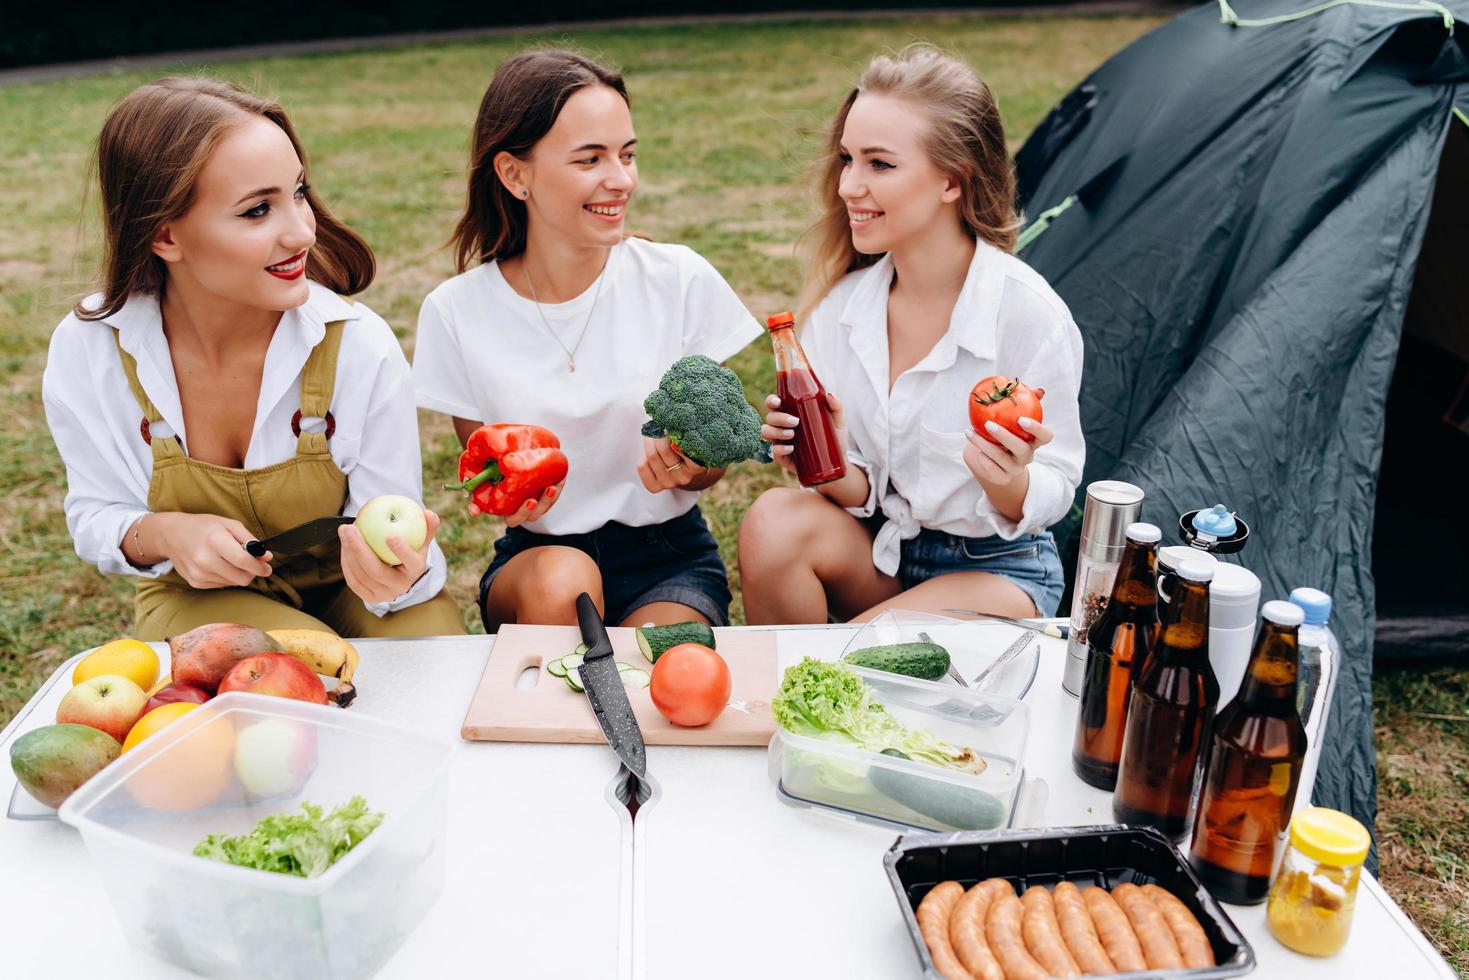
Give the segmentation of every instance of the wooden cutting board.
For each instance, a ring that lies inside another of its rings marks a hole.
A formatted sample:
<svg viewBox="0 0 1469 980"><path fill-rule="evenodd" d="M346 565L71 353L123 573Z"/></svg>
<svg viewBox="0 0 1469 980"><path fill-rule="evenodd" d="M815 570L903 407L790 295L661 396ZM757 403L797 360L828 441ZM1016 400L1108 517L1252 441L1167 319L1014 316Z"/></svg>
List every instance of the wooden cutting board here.
<svg viewBox="0 0 1469 980"><path fill-rule="evenodd" d="M572 652L582 639L576 627L509 625L501 627L460 731L465 740L594 743L606 741L585 694L571 690L564 680L547 674L543 665ZM732 683L730 706L709 725L697 728L674 727L654 708L647 688L625 688L647 745L768 745L775 729L770 703L778 686L775 632L715 629L717 651L729 665ZM633 628L608 627L615 659L648 670L653 669L638 649ZM538 668L537 683L525 690L517 686L520 676L528 668Z"/></svg>

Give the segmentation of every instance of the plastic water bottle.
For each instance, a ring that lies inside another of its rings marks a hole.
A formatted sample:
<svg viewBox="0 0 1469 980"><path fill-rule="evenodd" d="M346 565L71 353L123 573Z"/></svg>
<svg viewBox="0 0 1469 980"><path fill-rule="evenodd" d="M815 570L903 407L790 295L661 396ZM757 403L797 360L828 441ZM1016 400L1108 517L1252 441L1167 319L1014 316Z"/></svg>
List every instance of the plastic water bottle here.
<svg viewBox="0 0 1469 980"><path fill-rule="evenodd" d="M1297 793L1295 809L1300 810L1310 806L1320 752L1341 663L1342 652L1338 640L1327 624L1332 606L1332 597L1318 589L1303 587L1292 591L1288 600L1304 611L1304 622L1299 631L1299 670L1297 708L1307 732L1308 748L1300 780L1301 791Z"/></svg>

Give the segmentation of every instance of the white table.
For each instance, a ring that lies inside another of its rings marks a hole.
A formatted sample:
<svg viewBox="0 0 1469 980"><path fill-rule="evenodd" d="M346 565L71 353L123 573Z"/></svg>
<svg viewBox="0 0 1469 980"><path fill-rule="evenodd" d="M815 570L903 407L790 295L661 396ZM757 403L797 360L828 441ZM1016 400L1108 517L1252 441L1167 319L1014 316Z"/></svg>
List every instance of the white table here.
<svg viewBox="0 0 1469 980"><path fill-rule="evenodd" d="M881 864L893 831L782 805L768 779L764 749L650 747L649 768L658 793L631 824L626 810L609 799L617 764L606 747L459 743L451 773L447 882L443 897L378 976L395 980L448 974L548 978L878 977L917 976L917 962ZM75 831L59 823L0 821L0 946L5 952L4 977L145 979L188 976L126 942ZM493 643L482 636L411 641L360 641L359 699L350 709L453 740ZM1261 977L1454 977L1451 971L1374 880L1364 877L1349 948L1328 961L1299 957L1277 945L1265 930L1262 907L1227 910L1255 948ZM1047 640L1040 673L1027 700L1033 710L1027 774L1048 784L1049 804L1030 822L1048 825L1111 822L1108 795L1085 786L1070 773L1068 757L1076 702L1059 689L1065 645ZM42 687L0 735L0 758L18 735L51 722L72 670L70 661ZM835 657L852 634L850 628L781 630L781 664L808 654ZM15 781L7 765L0 765L0 806L8 800Z"/></svg>
<svg viewBox="0 0 1469 980"><path fill-rule="evenodd" d="M895 832L821 811L796 809L779 801L768 776L764 749L650 748L649 771L659 784L659 798L639 814L635 831L636 903L634 960L649 980L764 976L841 977L918 976L918 962L881 862ZM1455 977L1451 969L1370 875L1363 876L1348 946L1334 958L1316 959L1295 954L1277 943L1267 932L1263 906L1225 908L1255 950L1259 978ZM1041 666L1030 693L1031 731L1026 753L1027 777L1045 781L1049 797L1042 813L1021 813L1018 826L1062 826L1113 823L1110 794L1087 786L1071 773L1070 758L1077 702L1061 689L1065 641L1043 638ZM782 668L808 655L835 660L854 632L850 627L782 632L778 657ZM997 624L997 649L1019 633Z"/></svg>

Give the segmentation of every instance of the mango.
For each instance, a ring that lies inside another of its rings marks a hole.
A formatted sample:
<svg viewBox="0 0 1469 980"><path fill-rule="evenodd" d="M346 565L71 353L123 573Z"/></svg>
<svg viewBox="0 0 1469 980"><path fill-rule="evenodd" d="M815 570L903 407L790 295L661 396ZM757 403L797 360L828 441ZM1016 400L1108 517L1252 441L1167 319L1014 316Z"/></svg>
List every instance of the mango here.
<svg viewBox="0 0 1469 980"><path fill-rule="evenodd" d="M109 735L91 726L76 724L57 724L34 730L18 738L11 746L11 766L20 784L41 803L54 808L60 806L76 789L121 754L121 745Z"/></svg>

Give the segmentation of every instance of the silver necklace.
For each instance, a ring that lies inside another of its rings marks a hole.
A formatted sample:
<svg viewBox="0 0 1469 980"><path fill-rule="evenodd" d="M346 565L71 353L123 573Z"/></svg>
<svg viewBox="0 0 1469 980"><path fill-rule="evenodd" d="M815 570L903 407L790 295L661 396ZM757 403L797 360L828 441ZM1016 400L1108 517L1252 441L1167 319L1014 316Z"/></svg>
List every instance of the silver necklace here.
<svg viewBox="0 0 1469 980"><path fill-rule="evenodd" d="M605 263L602 271L599 275L591 306L581 329L573 345L569 348L562 342L545 317L529 270L528 262L522 254L522 271L531 294L539 317L544 329L551 338L566 354L569 372L574 373L576 369L574 355L586 333L595 310L607 269ZM610 263L610 250L606 260Z"/></svg>

